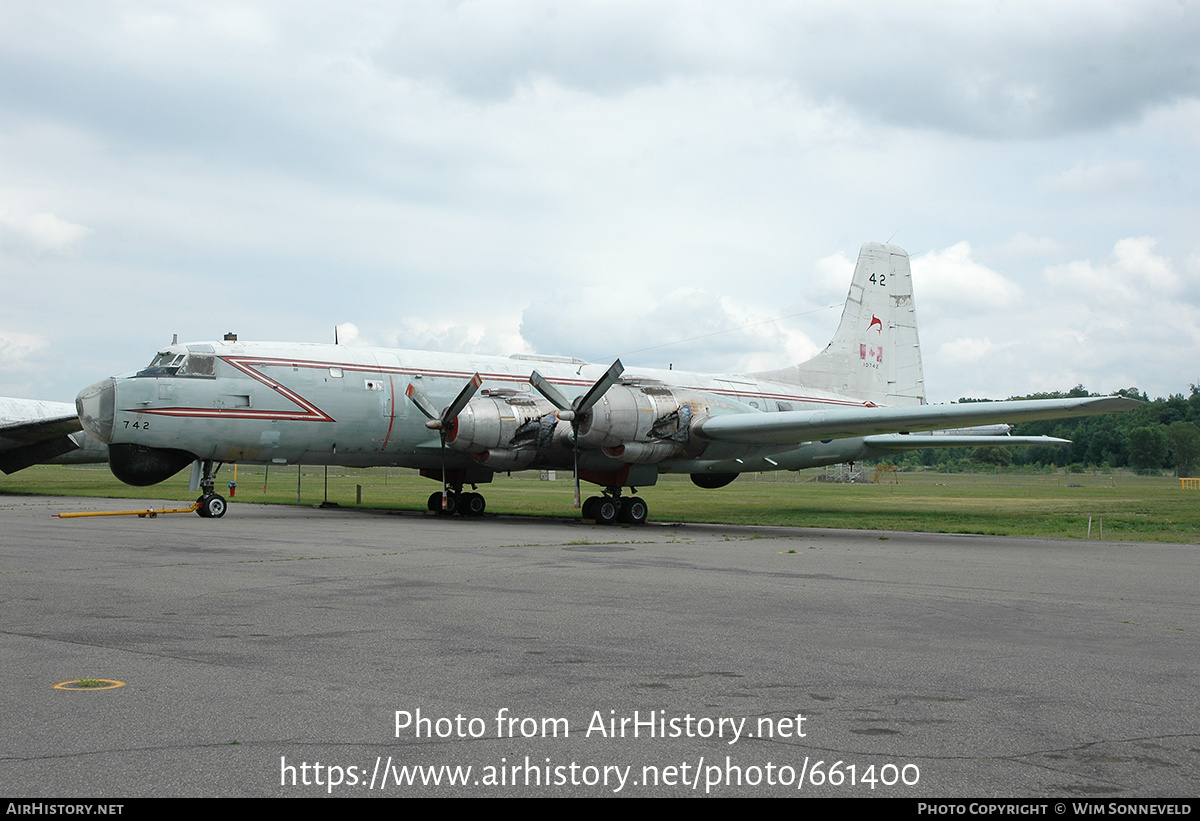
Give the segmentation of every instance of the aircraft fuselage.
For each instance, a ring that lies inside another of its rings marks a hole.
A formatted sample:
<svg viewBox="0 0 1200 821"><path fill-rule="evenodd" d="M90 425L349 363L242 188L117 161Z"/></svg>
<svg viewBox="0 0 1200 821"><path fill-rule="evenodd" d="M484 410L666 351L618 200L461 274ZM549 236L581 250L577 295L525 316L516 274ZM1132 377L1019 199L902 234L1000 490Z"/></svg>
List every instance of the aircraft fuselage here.
<svg viewBox="0 0 1200 821"><path fill-rule="evenodd" d="M476 372L483 380L472 408L486 407L488 398L500 405L499 417L526 400L540 417L553 412L530 386L530 375L535 369L569 399L581 395L604 372L605 366L551 357L493 357L310 344L218 342L171 346L160 351L154 362L174 362L98 383L80 394L79 411L90 433L111 444L187 453L192 459L247 463L364 466L392 465L439 472L443 464L439 436L406 393L411 384L439 408L445 407ZM861 438L788 447L712 442L689 436L686 424L672 438L634 432L623 453L608 456L603 445L580 447L580 472L607 476L629 471L621 485L652 485L659 472L725 473L796 468L862 458L865 449ZM759 413L820 408L863 407L867 405L746 376L640 369L625 373L621 384L651 395L671 391L670 409L684 408L689 421L729 413ZM536 443L514 449L490 447L486 455L448 447L446 469L467 471L471 482L487 481L495 470L571 468L573 457L566 422L557 421L539 448ZM664 452L627 454L636 439L667 445L668 458L654 458ZM592 413L607 412L606 396ZM609 447L610 454L621 446L620 436ZM502 460L489 466L498 450Z"/></svg>

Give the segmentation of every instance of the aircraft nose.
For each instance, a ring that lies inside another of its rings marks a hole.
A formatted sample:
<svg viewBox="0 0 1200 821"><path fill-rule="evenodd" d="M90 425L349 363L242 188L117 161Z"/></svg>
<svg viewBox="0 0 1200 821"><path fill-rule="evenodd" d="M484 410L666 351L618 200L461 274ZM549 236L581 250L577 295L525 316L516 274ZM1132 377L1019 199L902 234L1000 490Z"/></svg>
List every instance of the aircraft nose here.
<svg viewBox="0 0 1200 821"><path fill-rule="evenodd" d="M107 444L111 444L114 424L116 382L115 378L109 377L85 388L77 395L76 408L82 426L93 437Z"/></svg>

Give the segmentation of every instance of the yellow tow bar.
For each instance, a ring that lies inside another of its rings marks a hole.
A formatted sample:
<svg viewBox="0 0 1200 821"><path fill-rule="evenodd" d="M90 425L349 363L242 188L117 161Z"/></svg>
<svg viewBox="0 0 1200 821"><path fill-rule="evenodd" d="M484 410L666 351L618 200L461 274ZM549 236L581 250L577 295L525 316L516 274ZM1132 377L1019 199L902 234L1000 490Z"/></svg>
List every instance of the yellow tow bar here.
<svg viewBox="0 0 1200 821"><path fill-rule="evenodd" d="M166 514L197 512L201 502L197 502L186 508L174 508L116 511L92 512L73 512L52 514L53 517L62 518L71 518L90 517L135 515L141 518L155 518L159 515Z"/></svg>

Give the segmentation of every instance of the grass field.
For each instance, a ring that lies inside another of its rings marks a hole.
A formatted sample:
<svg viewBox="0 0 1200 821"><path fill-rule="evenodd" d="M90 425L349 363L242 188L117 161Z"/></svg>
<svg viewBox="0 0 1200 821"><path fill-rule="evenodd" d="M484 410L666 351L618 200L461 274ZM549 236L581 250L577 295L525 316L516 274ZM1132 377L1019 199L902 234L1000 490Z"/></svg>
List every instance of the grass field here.
<svg viewBox="0 0 1200 821"><path fill-rule="evenodd" d="M1091 518L1091 538L1104 540L1200 542L1200 491L1181 490L1177 478L1137 476L1126 472L1047 472L952 474L929 472L905 472L875 484L836 484L816 481L822 470L798 473L748 474L721 490L702 490L683 477L664 476L657 485L642 491L650 506L652 521L679 521L1076 538L1087 538ZM104 465L87 466L37 466L0 479L0 496L23 494L178 500L193 501L196 495L187 491L188 470L153 488L133 488L119 483ZM427 496L441 486L405 469L328 469L328 500L352 507L361 485L362 507L425 510ZM479 489L486 494L489 513L541 516L573 516L570 474L559 472L557 481L541 481L535 471L512 476L498 475L495 482ZM236 501L296 505L299 477L299 503L314 505L326 498L325 469L318 468L273 467L268 474L259 466L239 468L237 493L230 515L236 515ZM224 468L218 478L218 490L225 495L232 468ZM585 494L596 491L595 486L585 486Z"/></svg>

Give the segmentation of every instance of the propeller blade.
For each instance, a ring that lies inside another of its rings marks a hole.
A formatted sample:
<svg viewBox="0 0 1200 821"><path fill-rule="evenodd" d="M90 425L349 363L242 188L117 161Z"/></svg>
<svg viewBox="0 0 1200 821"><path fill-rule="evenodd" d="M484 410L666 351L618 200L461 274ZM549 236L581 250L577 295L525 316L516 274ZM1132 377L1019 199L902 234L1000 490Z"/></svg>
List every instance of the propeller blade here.
<svg viewBox="0 0 1200 821"><path fill-rule="evenodd" d="M439 414L434 407L424 395L418 390L414 384L409 383L405 392L407 397L411 400L421 413L431 420L439 420Z"/></svg>
<svg viewBox="0 0 1200 821"><path fill-rule="evenodd" d="M577 415L581 415L585 413L602 398L605 393L617 382L624 369L622 364L618 358L613 364L576 404L574 408Z"/></svg>
<svg viewBox="0 0 1200 821"><path fill-rule="evenodd" d="M459 415L479 388L482 382L481 376L476 372L452 403L444 410L440 417L444 428Z"/></svg>
<svg viewBox="0 0 1200 821"><path fill-rule="evenodd" d="M560 411L571 409L571 403L551 384L535 370L531 374L529 381L538 392L555 406Z"/></svg>

